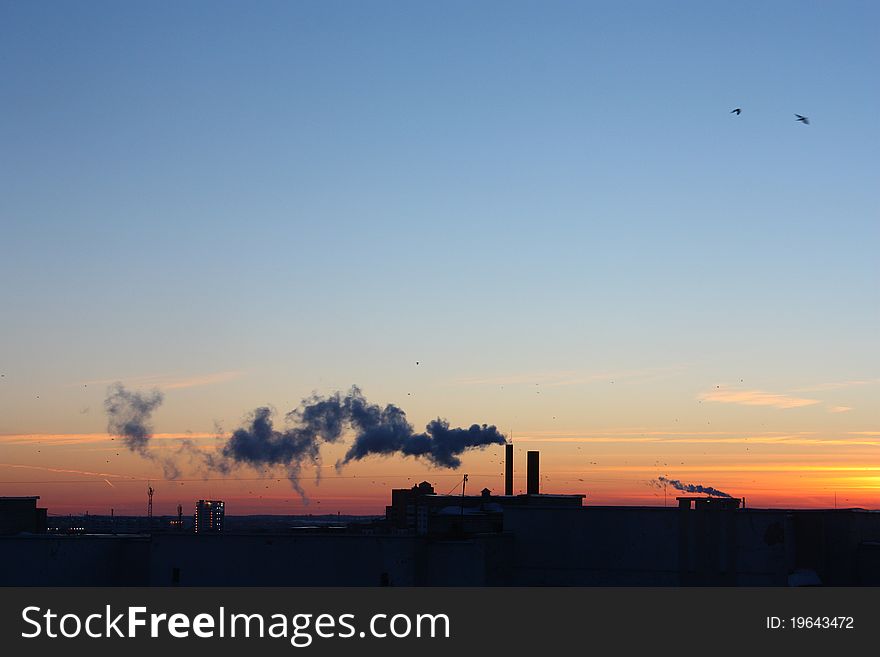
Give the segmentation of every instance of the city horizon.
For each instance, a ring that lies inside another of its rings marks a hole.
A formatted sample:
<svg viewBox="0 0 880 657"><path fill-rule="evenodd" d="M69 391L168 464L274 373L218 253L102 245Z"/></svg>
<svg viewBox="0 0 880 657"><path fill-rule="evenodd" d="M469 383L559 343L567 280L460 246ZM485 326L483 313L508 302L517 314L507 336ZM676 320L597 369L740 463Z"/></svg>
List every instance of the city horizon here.
<svg viewBox="0 0 880 657"><path fill-rule="evenodd" d="M316 483L314 466L309 466L299 477L305 497L292 488L284 468L275 468L272 475L242 466L235 474L206 476L195 471L166 480L159 465L163 452L174 454L176 441L200 441L205 450L218 450L228 435L165 432L150 437L162 446L154 449L159 461L152 462L110 441L117 439L110 433L3 436L19 448L37 444L43 449L80 447L82 443L91 444L98 457L111 450L134 471L124 474L95 465L95 470L4 463L0 465L19 478L0 481L4 495L39 495L50 515L95 514L146 515L146 492L149 485L156 489L154 515L176 515L177 504L193 506L196 499L223 499L236 510L232 515L300 515L317 514L382 515L392 488L408 488L423 480L460 494L463 474L468 474L468 495L485 488L501 495L504 479L503 450L499 444L466 455L459 469L441 469L412 458L375 458L372 463L351 465L341 472L332 463L320 465L320 481ZM662 483L659 478L723 490L732 497L745 498L751 507L807 509L855 508L873 509L878 502L869 494L855 494L846 486L853 470L832 465L803 468L777 466L750 473L752 480L787 473L790 478L803 479L806 472L816 477L842 471L837 488L826 483L811 490L808 482L800 494L739 484L745 478L739 467L695 466L680 462L671 466L672 456L639 464L603 465L589 452L580 458L588 462L579 468L571 464L565 450L573 444L577 453L591 444L625 446L631 443L670 454L694 444L714 444L737 450L797 445L816 448L827 442L811 433L789 436L774 433L746 436L653 432L636 428L623 432L601 432L594 436L546 435L513 437L516 451L514 494L526 493L525 451L538 448L545 455L541 481L541 493L586 495L585 504L663 506L687 492ZM853 441L866 446L874 445L873 438L860 436ZM331 446L329 453L341 454L345 444Z"/></svg>

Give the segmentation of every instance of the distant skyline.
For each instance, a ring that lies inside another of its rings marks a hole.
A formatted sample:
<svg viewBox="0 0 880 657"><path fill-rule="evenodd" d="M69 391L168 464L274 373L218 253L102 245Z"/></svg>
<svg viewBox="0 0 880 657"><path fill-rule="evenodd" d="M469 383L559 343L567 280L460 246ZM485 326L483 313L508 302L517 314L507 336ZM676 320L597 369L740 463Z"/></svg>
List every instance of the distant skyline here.
<svg viewBox="0 0 880 657"><path fill-rule="evenodd" d="M503 489L503 447L463 453L459 470L436 469L416 459L370 457L335 470L352 437L325 450L320 485L307 467L301 479L311 503L306 506L281 473L243 468L209 481L190 463L176 481L164 481L161 467L110 440L103 402L112 383L165 395L152 417L155 445L168 452L184 437L208 448L242 425L257 407L272 406L278 421L305 398L359 386L372 403L401 406L417 432L438 416L457 426L495 424L517 447L517 488L524 488L525 449L541 449L545 492L586 493L588 504L663 504L663 493L649 483L660 475L730 491L755 506L880 506L880 241L877 4L869 2L615 3L550 2L266 2L255 8L228 2L156 6L0 1L0 72L5 82L0 114L0 277L0 495L38 495L51 512L142 513L151 480L158 514L206 497L226 499L228 513L381 513L392 489L428 480L444 493L469 473L469 489Z"/></svg>

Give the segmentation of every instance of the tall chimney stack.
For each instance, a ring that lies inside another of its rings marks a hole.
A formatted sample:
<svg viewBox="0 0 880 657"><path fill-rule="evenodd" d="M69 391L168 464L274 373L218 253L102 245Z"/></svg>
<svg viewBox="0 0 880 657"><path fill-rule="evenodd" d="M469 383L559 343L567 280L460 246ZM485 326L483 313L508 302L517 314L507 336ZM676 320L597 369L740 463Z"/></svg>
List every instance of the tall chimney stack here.
<svg viewBox="0 0 880 657"><path fill-rule="evenodd" d="M505 447L505 495L509 496L513 495L513 482L514 448L512 443L507 443Z"/></svg>
<svg viewBox="0 0 880 657"><path fill-rule="evenodd" d="M527 494L531 495L535 495L539 494L540 485L539 462L539 451L527 451Z"/></svg>

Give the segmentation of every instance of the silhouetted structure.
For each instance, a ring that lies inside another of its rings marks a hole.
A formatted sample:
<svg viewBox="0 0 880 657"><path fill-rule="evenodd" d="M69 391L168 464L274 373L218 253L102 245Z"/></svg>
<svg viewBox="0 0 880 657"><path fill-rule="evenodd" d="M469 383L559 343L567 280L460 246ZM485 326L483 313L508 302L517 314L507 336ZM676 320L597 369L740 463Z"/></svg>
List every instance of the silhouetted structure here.
<svg viewBox="0 0 880 657"><path fill-rule="evenodd" d="M505 495L509 496L513 495L514 458L514 447L512 443L507 443L505 446Z"/></svg>
<svg viewBox="0 0 880 657"><path fill-rule="evenodd" d="M24 532L29 533L42 533L46 531L47 517L47 508L37 508L38 496L25 496L21 497L0 497L0 535L10 535Z"/></svg>
<svg viewBox="0 0 880 657"><path fill-rule="evenodd" d="M183 514L183 508L181 504L178 504L177 509L177 517L169 522L169 525L173 528L179 531L182 531L184 527Z"/></svg>
<svg viewBox="0 0 880 657"><path fill-rule="evenodd" d="M489 489L483 489L479 495L437 495L432 485L426 481L407 489L393 489L391 505L386 507L386 520L390 529L397 533L412 533L422 536L431 536L501 532L503 528L503 513L508 506L521 506L546 507L550 506L579 507L583 505L585 495L519 495L503 496L493 495Z"/></svg>
<svg viewBox="0 0 880 657"><path fill-rule="evenodd" d="M540 491L539 453L538 451L527 451L527 494L532 495L537 495Z"/></svg>
<svg viewBox="0 0 880 657"><path fill-rule="evenodd" d="M427 505L421 503L425 496L436 494L433 487L427 480L408 489L393 489L391 493L392 497L390 505L386 507L386 519L392 527L405 530L414 530L418 534L423 535L427 533Z"/></svg>
<svg viewBox="0 0 880 657"><path fill-rule="evenodd" d="M728 498L704 496L680 496L676 498L679 508L683 510L695 509L699 511L712 510L739 509L741 500L738 498Z"/></svg>
<svg viewBox="0 0 880 657"><path fill-rule="evenodd" d="M395 489L384 519L319 516L300 519L254 516L230 519L232 534L225 527L225 504L218 500L198 500L194 533L171 531L173 516L150 525L145 518L84 517L52 518L53 534L28 533L45 510L36 508L37 497L0 499L0 541L0 586L168 586L732 586L880 586L880 513L858 509L808 510L746 509L743 499L719 497L681 496L676 507L584 506L584 495L521 494L495 495L486 487L477 495L437 495L431 483L423 482L407 489ZM144 533L116 533L123 527Z"/></svg>
<svg viewBox="0 0 880 657"><path fill-rule="evenodd" d="M198 534L213 533L220 533L223 529L225 510L223 501L215 500L199 500L196 505L196 510L194 520L194 532Z"/></svg>

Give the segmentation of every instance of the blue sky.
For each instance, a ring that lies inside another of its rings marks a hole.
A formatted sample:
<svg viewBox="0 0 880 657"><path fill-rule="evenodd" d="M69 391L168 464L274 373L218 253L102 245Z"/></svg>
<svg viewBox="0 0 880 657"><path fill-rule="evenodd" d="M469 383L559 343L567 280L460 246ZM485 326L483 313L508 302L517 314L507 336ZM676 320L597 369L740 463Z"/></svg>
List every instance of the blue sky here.
<svg viewBox="0 0 880 657"><path fill-rule="evenodd" d="M258 403L290 408L305 394L361 384L370 398L404 404L417 424L441 413L455 422L486 421L538 430L558 414L573 429L667 423L717 384L774 392L880 377L878 283L878 4L869 2L616 3L473 2L91 3L3 2L0 6L0 157L2 241L0 432L101 431L106 423L98 411L107 380L167 384L216 375L216 385L179 386L156 423L167 431L210 431L216 419L230 427ZM865 383L826 403L853 408L848 413L784 419L799 428L833 420L852 430L877 428L877 386ZM783 421L749 415L755 409L733 406L725 425L736 429ZM521 382L569 381L548 406ZM594 387L616 377L634 382L622 398ZM794 112L810 116L811 126L795 123ZM498 396L504 379L519 391Z"/></svg>

